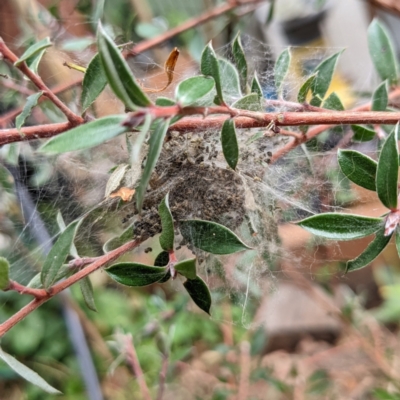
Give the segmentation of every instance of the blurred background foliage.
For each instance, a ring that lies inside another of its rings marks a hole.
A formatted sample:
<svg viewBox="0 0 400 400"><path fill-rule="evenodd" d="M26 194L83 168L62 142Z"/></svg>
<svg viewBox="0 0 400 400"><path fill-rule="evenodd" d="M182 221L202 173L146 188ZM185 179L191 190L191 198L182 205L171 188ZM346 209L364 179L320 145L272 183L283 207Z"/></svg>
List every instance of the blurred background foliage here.
<svg viewBox="0 0 400 400"><path fill-rule="evenodd" d="M400 270L393 245L368 269L342 277L343 262L369 243L364 240L345 245L327 244L282 224L279 231L282 238L283 261L273 274L259 277L270 282L270 289L263 285L250 288L251 296L246 296L246 276L236 275L238 283L234 289L212 293L221 300L214 307L212 318L196 309L192 302L172 284L139 289L116 287L99 272L94 278L97 313L87 310L78 288L72 287L72 295L52 299L12 329L2 340L3 348L44 377L49 383L63 392L59 399L88 399L79 364L62 315L67 306L77 313L89 344L104 398L117 400L143 398L143 392L131 366L124 340L130 334L152 398L156 397L165 372L164 399L400 399L400 363L399 334L400 310ZM221 5L220 1L144 0L4 0L0 4L0 35L18 54L35 41L49 35L55 44L44 57L38 71L52 87L80 77L77 72L61 66L62 62L71 60L84 66L93 54L94 32L100 18L118 43L137 42L157 36L195 16ZM22 283L28 283L43 260L36 239L25 223L13 184L16 176L29 191L50 235L57 233L56 214L60 208L69 221L100 200L107 172L122 160L115 148L86 155L94 171L98 165L104 176L98 178L81 166L82 159L76 159L78 168L73 168L70 161L55 172L48 161L35 155L29 144L3 146L0 150L1 161L13 171L12 175L0 164L0 253L12 262L12 277ZM281 0L272 23L268 17L268 6L246 15L230 12L175 37L164 46L137 56L132 66L141 79L153 81L171 48L178 46L182 52L181 76L192 73L203 48L210 39L223 52L239 30L256 38L245 50L256 59L266 96L273 96L267 82L271 75L270 66L278 46L289 41L278 29L287 20L338 12L333 1L305 1L301 16L286 15L293 3ZM320 183L317 206L321 211L326 205L360 207L365 211L376 208L375 200L355 190L333 164L329 150L335 147L342 134L331 130L302 149L302 162L306 163L310 151L315 174L299 183L309 188ZM4 63L0 63L0 72L8 77L1 80L0 121L3 127L11 126L3 116L25 102L27 85L20 84L19 75ZM96 255L117 228L113 217L105 218L100 228L96 223L105 216L93 213L77 244L81 254ZM55 399L22 380L7 367L0 363L0 399ZM334 84L342 89L348 105L370 95L371 88L364 78L362 85L351 79L351 65L344 65ZM378 13L389 25L394 36L400 23L393 9L384 8L384 1L368 3L354 0L352 6L364 13L366 27L372 14ZM12 293L0 293L0 320L5 320L28 302L27 297ZM318 20L325 34L310 41L310 51L304 50L304 59L315 55L314 46L335 46L329 39L333 29L326 18ZM33 113L28 123L57 122L63 118L51 104L43 102L39 112ZM107 92L91 111L97 116L121 111ZM281 221L291 220L302 211L276 204L275 210ZM79 94L77 88L61 95L72 108ZM140 252L138 261L153 261L157 243L150 243L153 253ZM360 44L365 33L362 26L346 27L359 33ZM298 158L283 160L295 166L291 169L294 179ZM292 185L286 195L295 196L298 190ZM358 60L357 66L366 70L371 66ZM307 192L312 203L316 193Z"/></svg>

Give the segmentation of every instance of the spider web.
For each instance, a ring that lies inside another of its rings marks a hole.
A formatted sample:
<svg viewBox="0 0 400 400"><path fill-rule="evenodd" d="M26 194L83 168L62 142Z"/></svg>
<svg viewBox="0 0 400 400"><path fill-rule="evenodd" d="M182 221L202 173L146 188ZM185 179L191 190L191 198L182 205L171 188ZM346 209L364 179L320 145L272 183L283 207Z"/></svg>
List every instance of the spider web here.
<svg viewBox="0 0 400 400"><path fill-rule="evenodd" d="M336 147L345 133L341 127L327 135L322 135L310 145L299 147L274 164L269 164L269 156L291 139L262 129L238 130L239 144L241 156L237 172L232 173L237 179L234 194L241 193L242 204L237 209L218 216L214 221L225 224L254 249L229 256L214 256L195 250L199 263L199 273L209 285L215 304L230 301L243 311L234 323L253 328L253 314L266 292L276 290L278 278L286 279L279 267L283 264L296 265L297 259L291 249L282 245L281 227L314 213L344 209L353 199L348 180L338 171L336 163ZM119 137L95 148L81 153L68 153L49 160L36 152L39 142L20 143L4 146L0 149L0 159L29 192L33 207L40 215L49 234L39 246L35 233L39 232L34 218L24 209L20 191L5 184L14 178L5 170L1 170L4 177L0 192L0 253L11 261L11 278L25 285L39 271L44 259L44 251L56 238L59 231L56 220L58 210L67 224L104 200L105 189L112 168L131 161L125 138ZM129 204L119 208L104 206L92 213L81 227L75 242L81 256L101 256L104 243L127 228L135 218ZM205 148L212 147L215 155L202 162L218 171L227 170L219 142L220 131L211 127L200 133L181 136L171 142L161 161L166 165L174 163L178 155L183 155L183 161L192 169L190 157L201 155ZM268 45L244 34L241 41L248 56L250 74L257 71L266 99L276 97L273 67L274 59L285 47ZM305 49L292 48L294 59L283 88L283 99L294 101L301 85L312 69L323 59L342 49L330 47L309 47ZM155 62L150 54L145 54L130 62L135 73L145 86L163 87L166 79L160 62ZM107 88L90 111L95 117L123 112L123 107ZM199 73L197 64L187 55L179 61L173 85L160 95L173 98L175 85L182 80ZM34 111L28 123L58 122L64 119L49 102L43 102ZM89 49L81 54L74 52L68 54L62 49L64 35L60 33L54 40L55 46L51 53L60 59L68 58L80 65L87 63L93 53ZM160 250L157 237L148 239L132 256L132 260L151 264ZM79 111L79 89L74 89L64 99L73 111ZM20 94L3 90L10 107L22 98ZM217 49L218 56L231 60L230 43ZM192 192L203 190L206 180L199 176L198 181L190 181ZM3 65L0 72L8 75L10 80L20 82L19 77ZM53 69L47 79L55 81L65 74ZM167 283L167 290L183 291L179 282ZM178 259L191 254L184 245L178 252ZM198 218L197 209L186 209L187 217ZM274 106L274 111L286 111L286 105ZM311 264L308 270L301 273L313 274ZM178 172L169 183L181 177ZM262 136L252 141L257 133ZM152 252L144 251L151 246ZM178 236L176 245L181 244ZM222 76L228 72L222 69ZM232 97L231 102L240 99ZM210 240L206 234L204 240Z"/></svg>

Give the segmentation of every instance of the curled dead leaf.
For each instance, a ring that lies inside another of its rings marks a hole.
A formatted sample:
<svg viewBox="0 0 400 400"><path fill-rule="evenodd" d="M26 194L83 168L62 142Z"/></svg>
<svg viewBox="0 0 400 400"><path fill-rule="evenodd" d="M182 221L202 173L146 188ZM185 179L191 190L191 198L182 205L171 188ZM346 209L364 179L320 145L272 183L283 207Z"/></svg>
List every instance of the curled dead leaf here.
<svg viewBox="0 0 400 400"><path fill-rule="evenodd" d="M180 51L176 46L171 52L169 56L164 65L164 70L167 76L167 83L164 87L160 89L156 89L143 87L142 88L144 92L153 93L161 92L168 88L169 86L172 82L175 68L179 55Z"/></svg>
<svg viewBox="0 0 400 400"><path fill-rule="evenodd" d="M110 194L110 198L120 197L123 201L127 202L132 200L133 196L135 193L135 189L131 189L126 187L121 187L121 188L114 192Z"/></svg>

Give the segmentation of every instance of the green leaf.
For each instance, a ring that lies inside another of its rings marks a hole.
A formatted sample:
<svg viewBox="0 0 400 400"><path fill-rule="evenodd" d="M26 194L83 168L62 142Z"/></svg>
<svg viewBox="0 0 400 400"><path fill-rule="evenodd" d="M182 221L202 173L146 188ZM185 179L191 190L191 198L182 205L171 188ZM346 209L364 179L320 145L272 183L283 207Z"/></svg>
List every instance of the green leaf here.
<svg viewBox="0 0 400 400"><path fill-rule="evenodd" d="M378 196L382 203L384 205L388 208L393 210L397 208L398 192L398 170L399 166L398 137L399 123L398 123L385 141L382 147L379 157L376 178L376 188Z"/></svg>
<svg viewBox="0 0 400 400"><path fill-rule="evenodd" d="M141 211L147 187L152 173L158 160L169 124L169 120L159 120L156 127L154 132L151 135L149 142L149 149L145 166L142 173L139 186L137 187L136 194L136 206L139 212Z"/></svg>
<svg viewBox="0 0 400 400"><path fill-rule="evenodd" d="M270 4L266 21L265 25L266 23L267 27L272 21L275 13L275 0L271 0L270 3Z"/></svg>
<svg viewBox="0 0 400 400"><path fill-rule="evenodd" d="M235 123L233 119L229 119L224 122L221 133L221 140L222 148L225 159L230 167L235 170L239 157L239 149L237 140L235 127Z"/></svg>
<svg viewBox="0 0 400 400"><path fill-rule="evenodd" d="M161 251L163 252L159 253L154 262L154 266L159 267L164 267L168 265L169 263L169 253L165 251ZM170 271L169 268L166 274L158 283L164 283L168 281L171 277Z"/></svg>
<svg viewBox="0 0 400 400"><path fill-rule="evenodd" d="M15 190L14 179L12 175L7 168L0 164L0 187L7 193L11 194L15 194ZM7 157L4 157L5 161L9 162L10 161L5 158Z"/></svg>
<svg viewBox="0 0 400 400"><path fill-rule="evenodd" d="M212 301L210 291L205 283L199 276L194 279L189 279L185 281L184 286L190 296L194 302L197 306L208 314L210 314L210 309Z"/></svg>
<svg viewBox="0 0 400 400"><path fill-rule="evenodd" d="M67 228L61 233L57 240L48 254L44 262L41 273L41 279L42 283L45 288L49 288L55 281L58 272L64 263L66 259L70 252L70 249L75 237L78 228L82 220L82 218L69 224Z"/></svg>
<svg viewBox="0 0 400 400"><path fill-rule="evenodd" d="M364 142L372 140L375 136L376 134L374 130L372 129L367 128L363 126L357 125L351 125L351 129L352 129L354 134L353 137L353 141L356 142Z"/></svg>
<svg viewBox="0 0 400 400"><path fill-rule="evenodd" d="M398 227L395 231L395 242L397 251L400 257L400 232Z"/></svg>
<svg viewBox="0 0 400 400"><path fill-rule="evenodd" d="M176 103L174 100L164 97L158 97L155 102L155 103L157 106L166 107L173 105L177 104Z"/></svg>
<svg viewBox="0 0 400 400"><path fill-rule="evenodd" d="M43 49L31 57L26 60L26 65L27 63L28 68L36 74L38 73L38 70L39 64L42 58L46 51L46 49ZM25 76L24 75L24 79L28 80L30 79Z"/></svg>
<svg viewBox="0 0 400 400"><path fill-rule="evenodd" d="M30 58L35 56L39 53L46 48L51 46L52 44L48 36L38 42L29 47L22 55L14 64L15 66L19 66L22 62L26 61Z"/></svg>
<svg viewBox="0 0 400 400"><path fill-rule="evenodd" d="M374 239L362 253L356 258L348 262L346 268L346 273L352 271L363 268L373 261L384 249L389 242L392 235L384 236L385 229L383 228L377 231Z"/></svg>
<svg viewBox="0 0 400 400"><path fill-rule="evenodd" d="M25 104L22 111L16 118L15 124L17 129L20 130L23 125L24 124L27 117L31 114L32 110L37 104L39 99L43 93L42 91L29 96L28 96Z"/></svg>
<svg viewBox="0 0 400 400"><path fill-rule="evenodd" d="M49 140L39 148L40 152L51 154L56 154L85 149L96 146L121 134L129 130L129 128L121 124L127 117L123 115L115 115L113 116L107 116L74 128L62 134L55 136Z"/></svg>
<svg viewBox="0 0 400 400"><path fill-rule="evenodd" d="M278 94L281 90L282 85L287 74L289 69L291 58L290 48L287 48L279 55L275 64L274 71L275 81L275 85L278 92Z"/></svg>
<svg viewBox="0 0 400 400"><path fill-rule="evenodd" d="M371 110L374 111L386 111L388 103L388 96L387 81L383 81L377 88L373 93Z"/></svg>
<svg viewBox="0 0 400 400"><path fill-rule="evenodd" d="M238 33L235 38L232 44L232 52L235 63L239 73L242 90L245 91L246 87L248 70L247 67L247 63L245 55L241 41L240 34Z"/></svg>
<svg viewBox="0 0 400 400"><path fill-rule="evenodd" d="M75 272L70 268L69 264L63 264L61 268L59 270L55 279L55 282L57 282L73 274ZM43 286L41 280L41 274L40 272L34 276L29 282L26 287L37 288L43 288Z"/></svg>
<svg viewBox="0 0 400 400"><path fill-rule="evenodd" d="M374 191L376 190L376 183L375 183L377 167L377 162L362 153L352 150L338 150L338 161L341 169L345 176L353 182L366 189Z"/></svg>
<svg viewBox="0 0 400 400"><path fill-rule="evenodd" d="M311 75L307 78L307 79L303 84L300 89L298 94L297 99L299 103L303 103L305 102L309 91L313 85L316 78L318 74L316 73Z"/></svg>
<svg viewBox="0 0 400 400"><path fill-rule="evenodd" d="M252 249L244 243L230 230L224 226L211 221L197 220L184 220L180 222L180 231L185 240L186 240L198 248L207 252L214 254L230 254L245 250Z"/></svg>
<svg viewBox="0 0 400 400"><path fill-rule="evenodd" d="M340 99L335 92L332 92L324 102L323 105L323 107L327 109L339 111L343 111L344 109L344 107Z"/></svg>
<svg viewBox="0 0 400 400"><path fill-rule="evenodd" d="M169 206L169 195L168 193L161 202L159 206L159 214L161 219L162 231L159 239L161 248L166 251L172 251L174 243L174 224L172 215Z"/></svg>
<svg viewBox="0 0 400 400"><path fill-rule="evenodd" d="M121 235L110 239L103 245L103 253L107 253L115 249L132 240L134 235L134 232L133 227L135 222L134 222L126 228L122 233Z"/></svg>
<svg viewBox="0 0 400 400"><path fill-rule="evenodd" d="M93 288L89 277L87 276L85 277L79 281L79 285L86 305L90 310L97 312L97 309L95 304L94 297Z"/></svg>
<svg viewBox="0 0 400 400"><path fill-rule="evenodd" d="M175 96L178 102L180 102L182 106L188 106L194 103L206 95L211 92L215 85L215 81L213 79L202 76L196 76L187 79L179 83L175 91Z"/></svg>
<svg viewBox="0 0 400 400"><path fill-rule="evenodd" d="M164 278L167 272L166 268L162 268L153 266L150 266L138 263L122 262L113 265L105 270L109 275L112 279L121 284L129 286L146 286L158 282Z"/></svg>
<svg viewBox="0 0 400 400"><path fill-rule="evenodd" d="M368 42L369 50L372 60L377 71L382 80L389 80L390 84L396 84L398 77L398 69L395 52L392 39L391 39L387 30L376 18L371 23L368 29Z"/></svg>
<svg viewBox="0 0 400 400"><path fill-rule="evenodd" d="M312 93L315 98L323 99L325 96L329 88L339 57L342 52L342 50L324 60L315 68L314 72L318 73L312 83L311 87ZM317 101L315 100L314 104L316 105ZM321 102L321 100L318 101Z"/></svg>
<svg viewBox="0 0 400 400"><path fill-rule="evenodd" d="M256 72L254 72L254 76L252 80L251 87L251 92L254 93L258 94L258 95L260 99L264 97L263 96L262 87L261 86Z"/></svg>
<svg viewBox="0 0 400 400"><path fill-rule="evenodd" d="M26 380L31 383L39 387L43 390L48 393L55 394L60 394L62 393L51 386L42 378L35 372L26 366L4 351L0 347L0 358L13 370L19 375Z"/></svg>
<svg viewBox="0 0 400 400"><path fill-rule="evenodd" d="M232 108L247 110L254 111L262 111L262 108L260 102L260 98L258 94L256 93L251 93L247 95L238 100L231 105Z"/></svg>
<svg viewBox="0 0 400 400"><path fill-rule="evenodd" d="M196 266L196 258L191 258L193 259L189 259L179 262L174 265L174 269L182 275L186 277L188 279L194 279L197 277Z"/></svg>
<svg viewBox="0 0 400 400"><path fill-rule="evenodd" d="M390 393L385 389L380 388L376 388L371 392L371 396L372 394L374 400L400 400L400 394L394 393Z"/></svg>
<svg viewBox="0 0 400 400"><path fill-rule="evenodd" d="M136 135L136 140L132 146L127 138L128 147L131 157L130 159L132 164L139 162L140 152L143 144L150 129L152 121L152 117L151 114L146 114L145 119L142 125L136 129L140 131L132 134L132 135Z"/></svg>
<svg viewBox="0 0 400 400"><path fill-rule="evenodd" d="M56 221L61 233L61 232L65 231L66 227L66 225L63 218L61 213L59 209L56 216ZM73 242L71 245L70 251L70 255L75 258L78 258L79 256L76 247Z"/></svg>
<svg viewBox="0 0 400 400"><path fill-rule="evenodd" d="M145 107L151 104L150 100L144 93L136 81L134 76L128 65L122 56L119 49L106 33L101 24L99 24L97 40L98 38L98 46L100 57L107 80L110 86L118 98L124 103L126 107L133 110L138 107Z"/></svg>
<svg viewBox="0 0 400 400"><path fill-rule="evenodd" d="M89 64L87 68L83 79L81 96L80 101L83 114L92 104L101 93L105 87L107 83L107 77L104 71L99 54L96 54L92 59Z"/></svg>
<svg viewBox="0 0 400 400"><path fill-rule="evenodd" d="M8 261L4 257L0 257L0 290L2 290L6 289L9 285L9 272L10 266Z"/></svg>
<svg viewBox="0 0 400 400"><path fill-rule="evenodd" d="M264 137L265 132L261 131L260 131L258 132L257 132L247 140L245 144L248 145L259 139Z"/></svg>
<svg viewBox="0 0 400 400"><path fill-rule="evenodd" d="M223 95L223 99L228 102L231 103L242 97L242 92L241 94L239 75L237 70L233 64L227 60L223 58L219 58L218 62L220 74L221 84Z"/></svg>
<svg viewBox="0 0 400 400"><path fill-rule="evenodd" d="M222 103L223 101L223 94L222 90L220 72L218 60L215 53L215 52L210 41L204 49L201 56L201 66L200 64L201 73L206 76L210 76L214 79L217 95Z"/></svg>
<svg viewBox="0 0 400 400"><path fill-rule="evenodd" d="M332 213L325 213L312 216L295 223L313 234L334 240L342 240L342 241L360 238L367 236L379 230L382 225L382 219L378 218L373 218L350 214Z"/></svg>

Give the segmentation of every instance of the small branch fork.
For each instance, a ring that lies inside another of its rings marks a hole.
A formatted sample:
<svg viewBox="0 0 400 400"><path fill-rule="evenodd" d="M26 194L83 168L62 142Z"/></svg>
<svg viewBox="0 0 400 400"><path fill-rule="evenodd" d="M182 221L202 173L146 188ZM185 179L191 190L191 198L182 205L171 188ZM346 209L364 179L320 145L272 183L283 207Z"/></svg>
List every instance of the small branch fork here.
<svg viewBox="0 0 400 400"><path fill-rule="evenodd" d="M64 280L47 289L34 289L26 287L11 280L8 290L14 290L22 294L26 294L33 295L35 298L28 304L7 320L0 325L0 337L1 337L20 321L44 303L56 295L85 277L99 269L114 261L124 254L139 246L140 242L135 240L125 244L118 248L104 255L97 258L91 264Z"/></svg>

